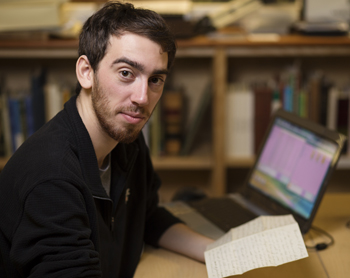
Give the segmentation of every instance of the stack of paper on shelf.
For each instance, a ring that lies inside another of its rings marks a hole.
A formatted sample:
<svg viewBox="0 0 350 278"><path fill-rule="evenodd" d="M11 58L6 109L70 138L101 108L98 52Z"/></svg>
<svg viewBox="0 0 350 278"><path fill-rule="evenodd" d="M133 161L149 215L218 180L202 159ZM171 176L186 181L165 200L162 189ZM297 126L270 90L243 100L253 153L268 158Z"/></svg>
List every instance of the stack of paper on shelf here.
<svg viewBox="0 0 350 278"><path fill-rule="evenodd" d="M178 0L156 1L152 1L134 0L130 0L127 2L130 2L136 7L144 8L153 10L160 14L165 15L184 15L190 12L192 8L192 4L193 5L191 0Z"/></svg>
<svg viewBox="0 0 350 278"><path fill-rule="evenodd" d="M61 7L61 22L62 20L61 28L55 32L50 32L54 35L65 38L78 38L83 25L88 18L95 12L96 12L101 4L90 2L80 3L76 2L72 3L73 2L66 2Z"/></svg>
<svg viewBox="0 0 350 278"><path fill-rule="evenodd" d="M0 3L0 31L15 31L52 29L60 27L62 22L61 17L61 8L63 3L68 0L23 0L7 1L2 0Z"/></svg>

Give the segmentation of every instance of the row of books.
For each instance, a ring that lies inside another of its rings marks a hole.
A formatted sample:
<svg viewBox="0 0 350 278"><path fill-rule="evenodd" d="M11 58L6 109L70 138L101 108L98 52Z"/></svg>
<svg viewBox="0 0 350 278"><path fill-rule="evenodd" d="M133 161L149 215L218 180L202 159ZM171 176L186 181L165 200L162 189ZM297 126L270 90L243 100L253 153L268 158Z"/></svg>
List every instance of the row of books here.
<svg viewBox="0 0 350 278"><path fill-rule="evenodd" d="M8 157L30 136L62 109L64 103L71 97L71 90L62 88L55 82L46 82L46 75L45 71L39 71L32 76L30 89L8 90L3 81L0 87L0 109L1 113L0 130L0 156Z"/></svg>
<svg viewBox="0 0 350 278"><path fill-rule="evenodd" d="M226 105L226 152L228 157L252 157L257 153L270 121L271 116L273 112L280 108L316 122L331 129L349 136L350 130L349 125L350 109L349 111L350 88L344 87L340 87L332 83L321 71L316 71L308 75L303 74L298 67L291 67L285 71L271 82L262 82L251 84L233 83L228 85L228 89ZM349 148L345 147L344 153L347 153Z"/></svg>
<svg viewBox="0 0 350 278"><path fill-rule="evenodd" d="M31 78L31 87L24 90L7 90L5 84L0 84L0 109L1 113L0 128L0 157L4 156L8 157L30 136L55 115L63 108L63 104L71 97L72 93L71 88L62 88L57 82L51 81L47 81L47 74L45 70L38 70ZM199 131L203 126L203 118L208 112L210 107L212 92L211 84L208 85L202 95L199 103L192 119L188 123L187 99L184 89L166 89L150 120L143 129L144 134L152 155L156 156L167 155L189 155L195 147L199 135Z"/></svg>
<svg viewBox="0 0 350 278"><path fill-rule="evenodd" d="M284 72L272 82L256 82L252 84L229 84L226 102L226 153L228 157L249 157L254 155L258 150L267 128L272 114L278 107L308 118L330 128L349 135L350 130L349 111L349 89L338 87L327 79L325 75L317 72L302 78L300 70L293 67ZM0 81L0 109L1 113L0 130L0 156L9 156L34 132L61 110L64 102L68 100L72 93L72 89L64 89L55 82L47 82L45 71L39 71L31 78L31 88L27 90L7 91ZM152 116L143 131L151 152L152 156L171 155L190 155L194 150L200 137L201 132L209 123L203 119L209 114L212 100L212 84L207 84L201 95L199 103L193 117L188 119L188 101L184 89L166 89Z"/></svg>

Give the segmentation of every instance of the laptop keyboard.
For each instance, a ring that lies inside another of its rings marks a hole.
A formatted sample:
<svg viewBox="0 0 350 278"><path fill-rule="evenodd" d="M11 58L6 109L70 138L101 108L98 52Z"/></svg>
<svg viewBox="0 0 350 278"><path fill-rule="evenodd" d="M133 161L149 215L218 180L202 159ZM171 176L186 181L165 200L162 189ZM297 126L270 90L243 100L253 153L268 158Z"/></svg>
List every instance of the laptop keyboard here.
<svg viewBox="0 0 350 278"><path fill-rule="evenodd" d="M198 201L188 202L188 205L197 210L201 214L221 229L226 232L233 228L245 223L257 217L254 213L246 209L239 204L235 202L231 199L227 197L221 198L208 198Z"/></svg>

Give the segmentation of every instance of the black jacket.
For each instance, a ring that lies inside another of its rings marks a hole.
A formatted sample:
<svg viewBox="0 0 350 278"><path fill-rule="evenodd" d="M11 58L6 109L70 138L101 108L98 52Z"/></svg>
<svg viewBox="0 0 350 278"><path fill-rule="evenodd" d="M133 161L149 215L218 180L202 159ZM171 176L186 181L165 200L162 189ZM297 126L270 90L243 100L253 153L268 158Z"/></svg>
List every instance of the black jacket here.
<svg viewBox="0 0 350 278"><path fill-rule="evenodd" d="M112 171L111 198L107 195L100 181L96 156L88 133L78 113L76 106L76 97L73 97L61 112L27 140L15 153L4 168L0 175L0 277L132 277L141 255L144 242L155 245L164 231L179 220L163 209L158 207L158 198L157 191L161 183L153 169L148 150L141 134L136 141L130 144L119 144L112 152Z"/></svg>

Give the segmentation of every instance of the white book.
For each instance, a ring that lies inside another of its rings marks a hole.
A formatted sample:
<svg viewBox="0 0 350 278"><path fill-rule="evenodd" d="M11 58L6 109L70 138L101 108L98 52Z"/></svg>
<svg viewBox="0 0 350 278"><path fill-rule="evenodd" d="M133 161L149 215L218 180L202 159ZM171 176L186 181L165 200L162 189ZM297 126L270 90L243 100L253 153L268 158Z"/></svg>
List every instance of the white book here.
<svg viewBox="0 0 350 278"><path fill-rule="evenodd" d="M331 88L328 94L327 113L327 128L331 129L332 130L336 130L337 128L337 115L338 111L337 110L338 100L340 93L338 88L334 87L332 88Z"/></svg>
<svg viewBox="0 0 350 278"><path fill-rule="evenodd" d="M2 130L4 138L4 146L5 156L7 157L11 156L13 151L12 150L11 131L9 114L8 103L8 99L7 97L4 93L0 95L1 118L1 122Z"/></svg>
<svg viewBox="0 0 350 278"><path fill-rule="evenodd" d="M45 113L46 121L48 121L53 118L56 114L62 110L63 106L63 97L61 89L56 82L52 82L45 85Z"/></svg>
<svg viewBox="0 0 350 278"><path fill-rule="evenodd" d="M241 84L230 84L226 99L226 153L227 157L251 157L254 153L254 95L251 89Z"/></svg>

